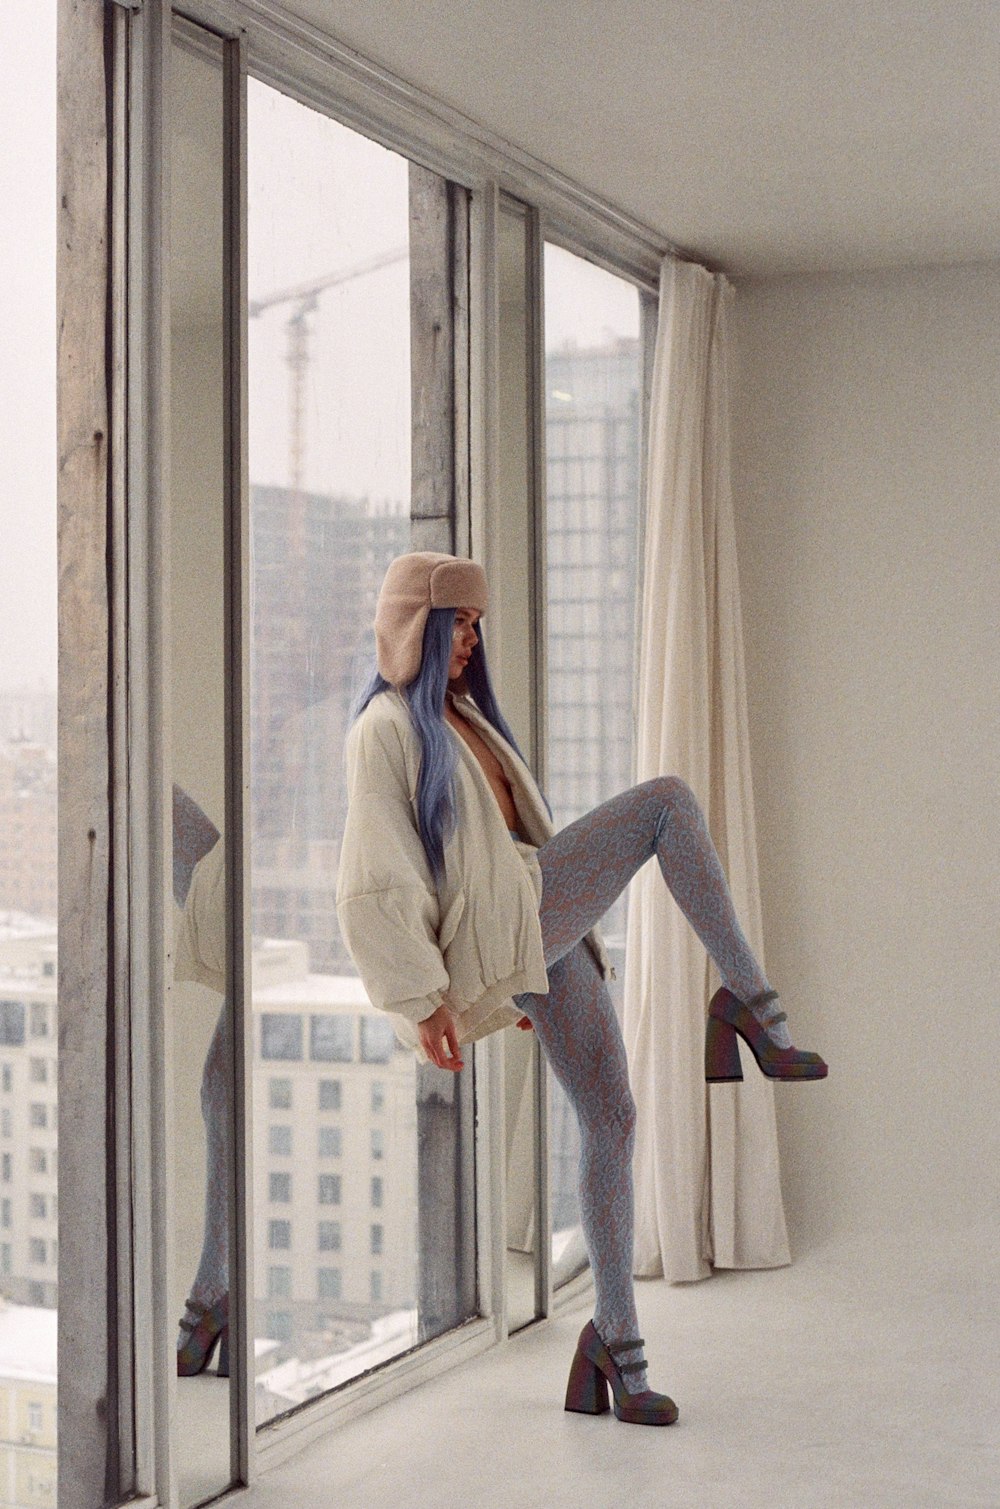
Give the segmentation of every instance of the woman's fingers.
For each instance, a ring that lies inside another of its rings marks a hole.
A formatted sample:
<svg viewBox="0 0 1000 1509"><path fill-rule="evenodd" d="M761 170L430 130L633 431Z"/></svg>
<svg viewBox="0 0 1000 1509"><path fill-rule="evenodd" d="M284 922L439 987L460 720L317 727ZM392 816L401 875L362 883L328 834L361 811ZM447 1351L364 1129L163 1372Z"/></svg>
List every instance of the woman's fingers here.
<svg viewBox="0 0 1000 1509"><path fill-rule="evenodd" d="M421 1044L429 1059L437 1067L457 1071L463 1067L458 1041L457 1026L453 1013L443 1004L428 1018L419 1024L418 1033Z"/></svg>

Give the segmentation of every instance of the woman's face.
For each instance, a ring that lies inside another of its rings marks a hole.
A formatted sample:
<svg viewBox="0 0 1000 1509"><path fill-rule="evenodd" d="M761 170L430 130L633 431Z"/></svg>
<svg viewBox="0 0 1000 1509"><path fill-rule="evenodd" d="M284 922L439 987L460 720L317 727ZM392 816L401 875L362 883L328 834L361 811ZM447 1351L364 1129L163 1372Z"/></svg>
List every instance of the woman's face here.
<svg viewBox="0 0 1000 1509"><path fill-rule="evenodd" d="M455 624L453 633L452 650L448 671L449 682L454 683L462 677L472 652L478 641L475 627L481 615L476 610L469 608L457 608L455 616Z"/></svg>

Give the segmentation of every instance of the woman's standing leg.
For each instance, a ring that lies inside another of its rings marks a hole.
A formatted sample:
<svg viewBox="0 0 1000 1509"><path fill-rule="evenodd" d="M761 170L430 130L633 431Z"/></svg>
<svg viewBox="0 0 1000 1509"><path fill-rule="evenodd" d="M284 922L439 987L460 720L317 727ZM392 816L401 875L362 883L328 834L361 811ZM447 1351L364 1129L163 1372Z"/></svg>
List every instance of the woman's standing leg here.
<svg viewBox="0 0 1000 1509"><path fill-rule="evenodd" d="M611 1341L639 1337L632 1276L633 1242L633 1200L632 1161L636 1112L629 1085L624 1043L612 1002L590 949L580 942L550 967L548 995L520 995L517 1003L531 1021L547 1059L575 1109L580 1127L580 1199L581 1221L595 1282L596 1298L594 1325L603 1339ZM630 1392L642 1392L648 1385L645 1369L626 1375ZM616 1352L619 1362L639 1361L642 1351Z"/></svg>

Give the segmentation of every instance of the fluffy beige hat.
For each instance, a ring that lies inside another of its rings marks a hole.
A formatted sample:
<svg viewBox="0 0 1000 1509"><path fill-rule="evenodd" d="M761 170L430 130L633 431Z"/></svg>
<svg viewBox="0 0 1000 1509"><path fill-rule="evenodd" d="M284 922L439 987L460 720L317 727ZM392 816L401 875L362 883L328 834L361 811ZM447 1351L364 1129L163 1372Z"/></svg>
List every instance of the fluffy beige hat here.
<svg viewBox="0 0 1000 1509"><path fill-rule="evenodd" d="M375 618L375 627L378 671L387 681L398 688L406 686L416 678L420 668L424 632L430 608L472 608L481 614L487 612L488 590L485 572L481 566L469 560L434 552L414 552L397 557L388 568L380 591Z"/></svg>

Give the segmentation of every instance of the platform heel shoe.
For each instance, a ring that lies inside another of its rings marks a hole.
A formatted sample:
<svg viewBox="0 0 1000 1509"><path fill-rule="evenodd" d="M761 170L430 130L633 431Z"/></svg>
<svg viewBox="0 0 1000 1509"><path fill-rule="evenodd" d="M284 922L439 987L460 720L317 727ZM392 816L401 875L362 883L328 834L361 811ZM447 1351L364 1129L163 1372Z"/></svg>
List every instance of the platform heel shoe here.
<svg viewBox="0 0 1000 1509"><path fill-rule="evenodd" d="M769 1078L781 1080L803 1080L825 1078L829 1068L819 1055L790 1048L778 1048L749 1008L777 999L777 991L765 991L745 1005L724 986L713 997L709 1007L705 1046L705 1076L707 1082L741 1081L743 1077L737 1041L737 1033L745 1041L753 1053L759 1068ZM786 1020L786 1013L779 1013L772 1020Z"/></svg>
<svg viewBox="0 0 1000 1509"><path fill-rule="evenodd" d="M210 1361L216 1345L220 1343L220 1354L217 1372L220 1377L229 1377L229 1347L228 1314L229 1297L227 1292L211 1307L190 1298L187 1302L187 1314L179 1323L181 1330L189 1333L184 1343L177 1351L177 1375L183 1377L194 1376L204 1371Z"/></svg>
<svg viewBox="0 0 1000 1509"><path fill-rule="evenodd" d="M646 1364L642 1362L618 1364L612 1354L613 1349L622 1352L645 1345L641 1338L605 1344L590 1320L580 1334L568 1382L565 1404L566 1411L597 1415L609 1411L608 1388L610 1384L615 1415L620 1421L650 1425L670 1425L678 1419L678 1408L671 1398L650 1390L635 1394L628 1393L621 1374L641 1370Z"/></svg>

